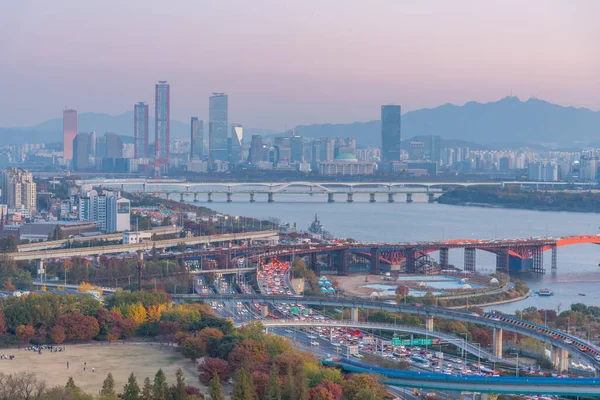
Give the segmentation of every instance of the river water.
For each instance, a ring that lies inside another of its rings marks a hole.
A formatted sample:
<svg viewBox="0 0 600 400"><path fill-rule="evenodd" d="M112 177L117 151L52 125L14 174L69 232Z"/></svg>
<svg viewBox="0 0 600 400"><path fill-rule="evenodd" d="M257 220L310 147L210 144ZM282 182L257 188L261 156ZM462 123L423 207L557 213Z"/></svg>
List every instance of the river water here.
<svg viewBox="0 0 600 400"><path fill-rule="evenodd" d="M225 195L213 195L213 203L206 203L204 198L197 204L207 206L219 212L266 219L276 218L283 222L296 222L301 229L306 229L317 213L325 228L336 236L360 240L393 242L401 241L440 240L467 238L491 239L496 238L521 238L539 236L561 236L596 233L600 223L600 217L592 213L547 212L493 208L454 206L427 203L424 194L413 194L414 203L404 203L404 195L396 195L396 203L386 203L386 196L377 197L377 203L369 203L367 194L354 194L354 203L345 203L345 196L336 195L336 203L328 204L325 195L280 194L276 196L274 203L266 203L266 195L256 195L256 203L248 203L248 195L233 196L233 202L225 203ZM544 261L547 271L545 275L527 274L518 275L533 289L548 288L554 292L554 296L548 297L533 296L523 301L493 307L498 310L509 312L531 306L541 308L566 310L572 303L580 302L600 306L600 246L585 244L558 248L558 268L556 274L550 271L550 252L546 252ZM495 268L495 255L477 250L477 270L492 272ZM450 250L449 262L462 269L463 261L463 250Z"/></svg>

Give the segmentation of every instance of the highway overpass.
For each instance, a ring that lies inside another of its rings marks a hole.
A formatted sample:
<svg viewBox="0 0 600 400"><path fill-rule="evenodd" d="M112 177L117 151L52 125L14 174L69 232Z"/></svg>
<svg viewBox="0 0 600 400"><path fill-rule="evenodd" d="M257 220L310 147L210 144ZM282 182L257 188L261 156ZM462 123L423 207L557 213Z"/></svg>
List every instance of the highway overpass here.
<svg viewBox="0 0 600 400"><path fill-rule="evenodd" d="M131 253L138 251L143 251L150 250L154 247L158 249L170 248L175 247L181 244L190 245L208 245L216 243L223 243L235 241L250 240L268 240L278 238L278 231L259 231L257 232L250 232L229 234L202 236L145 242L136 244L100 246L77 248L20 252L6 253L6 256L10 257L16 261L22 261L41 260L68 257L84 257L108 254Z"/></svg>
<svg viewBox="0 0 600 400"><path fill-rule="evenodd" d="M418 315L425 317L427 322L427 329L433 332L433 318L435 317L473 323L493 328L495 335L499 340L495 341L495 354L500 357L502 353L502 332L505 330L516 333L552 344L552 357L555 365L560 365L560 370L566 370L568 366L568 360L567 353L578 356L594 367L597 373L600 369L600 362L595 359L593 354L579 351L579 346L596 347L578 338L574 338L570 343L545 333L540 329L530 327L525 324L507 322L496 318L487 318L476 313L467 311L412 304L396 304L353 297L325 296L293 296L250 294L208 294L204 295L189 294L185 295L173 295L175 299L194 301L217 301L222 302L233 301L264 304L275 303L284 303L288 304L299 303L304 305L338 307L343 307L352 309L353 320L357 320L357 309L370 309ZM559 333L563 336L573 337L565 333Z"/></svg>

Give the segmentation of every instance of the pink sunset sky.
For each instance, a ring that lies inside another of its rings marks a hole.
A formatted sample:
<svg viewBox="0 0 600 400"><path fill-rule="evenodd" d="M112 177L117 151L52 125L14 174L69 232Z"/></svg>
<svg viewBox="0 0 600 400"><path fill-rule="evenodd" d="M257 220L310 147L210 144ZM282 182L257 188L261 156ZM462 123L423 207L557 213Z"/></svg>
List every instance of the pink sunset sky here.
<svg viewBox="0 0 600 400"><path fill-rule="evenodd" d="M0 126L26 126L61 116L65 105L80 110L118 114L132 109L135 102L146 101L153 110L154 82L167 79L171 85L172 118L188 122L190 115L208 119L208 97L213 92L229 93L229 120L253 127L280 129L300 124L378 120L381 104L398 103L406 111L448 103L461 104L471 101L489 102L511 94L526 99L532 95L558 104L600 109L600 0L504 0L500 1L460 0L419 1L407 0L126 0L0 0L0 72L3 94L0 98Z"/></svg>

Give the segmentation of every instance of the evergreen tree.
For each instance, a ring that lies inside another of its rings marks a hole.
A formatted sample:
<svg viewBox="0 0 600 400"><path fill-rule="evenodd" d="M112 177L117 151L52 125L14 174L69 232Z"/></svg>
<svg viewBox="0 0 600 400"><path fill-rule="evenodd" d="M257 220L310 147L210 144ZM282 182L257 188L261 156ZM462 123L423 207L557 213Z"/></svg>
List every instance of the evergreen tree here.
<svg viewBox="0 0 600 400"><path fill-rule="evenodd" d="M155 376L154 380L153 391L153 400L167 400L168 392L168 386L167 382L166 377L162 369L159 369Z"/></svg>
<svg viewBox="0 0 600 400"><path fill-rule="evenodd" d="M305 369L302 367L300 367L295 377L294 382L294 395L293 400L308 400L310 396L307 377Z"/></svg>
<svg viewBox="0 0 600 400"><path fill-rule="evenodd" d="M114 389L115 385L115 382L113 377L111 373L109 373L107 377L104 381L100 393L102 399L116 399L116 394Z"/></svg>
<svg viewBox="0 0 600 400"><path fill-rule="evenodd" d="M182 370L179 368L176 373L176 385L174 388L173 392L173 396L174 400L183 400L187 399L187 394L185 388L185 378Z"/></svg>
<svg viewBox="0 0 600 400"><path fill-rule="evenodd" d="M149 378L147 376L144 381L144 385L142 390L141 399L142 400L153 400L153 387L151 382Z"/></svg>
<svg viewBox="0 0 600 400"><path fill-rule="evenodd" d="M269 380L265 396L266 396L266 400L282 400L282 397L277 366L276 366L274 362L271 366L269 373Z"/></svg>
<svg viewBox="0 0 600 400"><path fill-rule="evenodd" d="M124 400L139 400L140 390L135 375L131 373L128 380L127 384L124 386L123 397Z"/></svg>
<svg viewBox="0 0 600 400"><path fill-rule="evenodd" d="M77 388L72 377L69 377L69 378L66 384L66 389L72 390L76 390Z"/></svg>
<svg viewBox="0 0 600 400"><path fill-rule="evenodd" d="M233 400L258 400L258 398L254 384L251 376L247 366L243 366L240 370L238 370L234 376L233 383L233 392L231 398Z"/></svg>
<svg viewBox="0 0 600 400"><path fill-rule="evenodd" d="M294 385L294 381L292 369L291 365L288 365L283 391L282 398L284 400L295 400Z"/></svg>
<svg viewBox="0 0 600 400"><path fill-rule="evenodd" d="M220 380L217 374L214 374L214 375L210 382L209 383L209 388L208 392L210 400L224 400L224 398L221 385Z"/></svg>

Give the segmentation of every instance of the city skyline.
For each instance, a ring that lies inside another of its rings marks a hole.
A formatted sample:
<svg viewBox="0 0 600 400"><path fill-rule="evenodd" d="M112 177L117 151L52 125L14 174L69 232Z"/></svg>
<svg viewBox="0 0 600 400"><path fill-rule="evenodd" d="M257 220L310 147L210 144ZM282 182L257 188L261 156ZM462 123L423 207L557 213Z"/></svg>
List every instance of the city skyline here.
<svg viewBox="0 0 600 400"><path fill-rule="evenodd" d="M208 108L207 94L217 89L231 95L230 113L234 120L248 126L278 129L309 123L363 121L377 118L377 106L387 103L402 104L405 111L448 103L461 104L472 100L483 102L513 94L525 99L532 95L560 104L600 109L600 56L596 50L600 35L594 16L600 14L600 3L588 1L532 1L524 5L516 1L480 4L464 1L425 4L379 1L366 8L358 1L344 2L343 12L333 5L324 5L315 13L316 2L282 5L270 0L252 9L239 0L209 5L183 1L175 5L133 2L126 7L92 1L74 10L64 0L29 8L26 1L0 5L0 37L11 38L0 42L0 48L10 61L0 66L7 91L14 95L0 100L0 126L29 126L56 115L56 109L67 103L83 112L92 111L114 114L127 110L136 100L153 98L147 83L166 78L177 89L172 118L184 121ZM151 55L157 42L164 54L159 61L139 69L139 58ZM245 15L224 35L213 35L219 25L236 15ZM89 29L86 24L111 25L111 31L98 35L99 29ZM156 30L157 14L166 16L159 22L165 27L159 36ZM200 50L190 58L187 50L192 46ZM115 97L109 88L119 86L119 96ZM73 47L79 49L77 60L71 57ZM131 20L136 24L136 32L131 34ZM201 15L207 24L195 23Z"/></svg>

